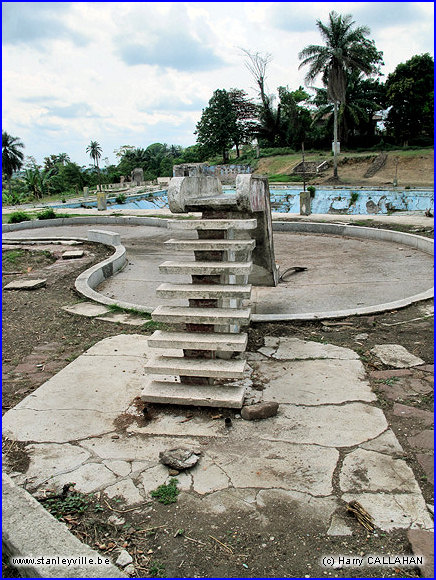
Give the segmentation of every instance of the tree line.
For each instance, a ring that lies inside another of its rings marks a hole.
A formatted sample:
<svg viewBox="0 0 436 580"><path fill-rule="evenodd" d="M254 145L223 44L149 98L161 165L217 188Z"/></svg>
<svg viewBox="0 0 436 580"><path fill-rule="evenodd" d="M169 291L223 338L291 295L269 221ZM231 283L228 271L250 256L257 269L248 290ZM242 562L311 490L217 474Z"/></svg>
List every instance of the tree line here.
<svg viewBox="0 0 436 580"><path fill-rule="evenodd" d="M148 181L160 176L171 176L173 164L209 161L228 163L233 148L238 159L243 150L253 157L254 148L275 151L299 150L303 143L307 149L329 149L333 140L334 174L337 178L337 142L348 148L361 148L416 145L423 146L433 144L433 98L434 60L428 53L414 56L400 65L382 81L383 54L369 37L369 28L356 25L351 15L341 15L331 11L327 23L315 21L324 44L307 46L299 53L300 67L306 70L305 85L293 90L286 86L277 87L277 96L268 94L266 84L271 55L242 49L245 65L256 83L257 99L250 99L244 90L236 88L215 90L196 127L196 144L186 148L180 146L155 143L143 148L125 145L116 150L117 164L99 165L103 151L97 141L92 141L86 150L94 164L90 168L73 163L65 152L44 158L44 165L40 167L31 156L24 163L23 144L18 138L2 131L2 174L7 182L7 194L3 193L5 203L17 203L27 196L40 199L43 195L76 194L84 187L119 182L122 175L128 176L135 167L144 169L144 179ZM20 174L12 186L12 176L23 169ZM313 85L319 78L322 86Z"/></svg>
<svg viewBox="0 0 436 580"><path fill-rule="evenodd" d="M380 68L383 64L383 53L377 49L373 40L369 38L370 30L364 26L356 26L350 14L344 16L332 11L327 23L315 22L325 44L307 46L299 54L300 68L306 68L305 87L300 86L295 90L282 86L277 88L278 97L267 94L265 86L271 55L242 49L246 66L256 83L258 91L257 101L250 100L244 91L233 88L229 90L219 89L214 92L196 128L197 141L211 154L221 154L224 163L228 160L228 151L234 147L238 157L241 144L249 144L256 138L260 147L288 147L299 150L303 141L308 148L330 148L330 142L339 142L349 148L369 148L381 143L401 146L412 145L429 145L433 143L433 96L434 60L428 53L414 56L406 62L401 64L382 82ZM384 129L378 128L377 121L383 121ZM318 78L323 86L313 86Z"/></svg>

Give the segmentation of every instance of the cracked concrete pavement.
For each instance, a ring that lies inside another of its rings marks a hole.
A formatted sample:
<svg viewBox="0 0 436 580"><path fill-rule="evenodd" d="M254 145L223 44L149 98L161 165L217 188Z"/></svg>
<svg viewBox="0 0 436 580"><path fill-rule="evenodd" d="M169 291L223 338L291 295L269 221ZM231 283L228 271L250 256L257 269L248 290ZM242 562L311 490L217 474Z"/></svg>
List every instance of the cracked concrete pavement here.
<svg viewBox="0 0 436 580"><path fill-rule="evenodd" d="M195 467L177 476L181 490L181 505L187 508L196 505L217 514L237 508L256 515L267 500L293 499L303 517L315 512L329 535L347 535L352 533L343 518L345 502L356 499L373 515L376 526L384 530L396 528L433 529L433 522L413 473L404 460L402 448L389 426L382 410L378 407L357 354L349 349L291 338L266 337L264 346L255 353L246 353L255 382L263 384L262 399L280 402L278 415L263 421L245 421L237 415L230 429L204 413L186 420L186 414L158 412L147 422L136 404L144 378L144 363L151 354L145 335L118 335L99 342L4 415L3 434L10 439L23 442L30 461L26 473L14 472L10 474L16 483L37 494L49 489L58 489L67 482L75 482L77 490L87 493L102 490L111 498L121 496L128 506L140 506L150 499L150 491L169 479L168 469L159 462L159 451L181 446L201 451L201 459Z"/></svg>

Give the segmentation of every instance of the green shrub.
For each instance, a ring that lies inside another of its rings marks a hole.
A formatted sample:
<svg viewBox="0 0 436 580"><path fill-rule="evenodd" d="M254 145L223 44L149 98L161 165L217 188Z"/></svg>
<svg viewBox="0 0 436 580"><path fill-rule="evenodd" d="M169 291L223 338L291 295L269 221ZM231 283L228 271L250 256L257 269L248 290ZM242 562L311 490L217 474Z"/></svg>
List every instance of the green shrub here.
<svg viewBox="0 0 436 580"><path fill-rule="evenodd" d="M8 218L8 223L18 223L31 220L31 217L26 212L22 211L17 211L12 213L11 213Z"/></svg>
<svg viewBox="0 0 436 580"><path fill-rule="evenodd" d="M127 198L125 194L121 193L116 196L115 201L118 204L123 204L125 203Z"/></svg>
<svg viewBox="0 0 436 580"><path fill-rule="evenodd" d="M315 186L311 185L310 184L307 188L307 190L310 194L311 198L313 198L315 197L315 193L316 189Z"/></svg>
<svg viewBox="0 0 436 580"><path fill-rule="evenodd" d="M53 219L57 217L58 217L55 212L52 208L46 208L36 214L37 219L42 220L46 220Z"/></svg>

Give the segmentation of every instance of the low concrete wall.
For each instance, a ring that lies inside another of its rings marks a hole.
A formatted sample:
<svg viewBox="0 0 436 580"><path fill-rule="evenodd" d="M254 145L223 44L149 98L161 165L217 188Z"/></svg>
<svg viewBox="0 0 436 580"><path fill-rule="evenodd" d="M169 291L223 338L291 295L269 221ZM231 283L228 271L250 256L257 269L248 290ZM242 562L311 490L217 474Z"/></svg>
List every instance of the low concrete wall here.
<svg viewBox="0 0 436 580"><path fill-rule="evenodd" d="M70 561L70 565L56 563L48 565L34 562L18 568L22 577L61 578L124 578L128 577L125 573L118 569L107 557L100 554L71 534L65 525L56 519L33 497L26 491L15 484L7 474L2 473L2 543L6 553L9 557L34 558L59 558L61 563L63 558ZM91 564L90 559L98 564ZM71 562L76 558L76 563Z"/></svg>
<svg viewBox="0 0 436 580"><path fill-rule="evenodd" d="M39 228L86 224L99 224L134 225L151 226L167 228L167 220L163 219L144 216L145 217L129 216L79 216L81 217L61 218L57 218L49 220L33 220L21 222L17 224L2 224L2 233L21 230Z"/></svg>

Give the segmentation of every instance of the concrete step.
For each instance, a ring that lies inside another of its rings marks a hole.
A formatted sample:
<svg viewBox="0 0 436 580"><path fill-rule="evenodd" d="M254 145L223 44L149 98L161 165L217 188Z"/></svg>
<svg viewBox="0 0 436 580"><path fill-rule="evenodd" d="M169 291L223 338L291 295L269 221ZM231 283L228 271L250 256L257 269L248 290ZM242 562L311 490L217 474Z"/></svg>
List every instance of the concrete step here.
<svg viewBox="0 0 436 580"><path fill-rule="evenodd" d="M238 309L224 308L199 308L189 307L167 306L160 305L152 313L152 318L154 321L178 324L188 323L193 324L202 324L225 325L230 324L249 325L251 313L251 308Z"/></svg>
<svg viewBox="0 0 436 580"><path fill-rule="evenodd" d="M159 265L159 270L161 273L172 274L208 275L218 275L222 274L237 275L247 275L251 272L252 266L252 262L223 262L203 261L181 262L166 261Z"/></svg>
<svg viewBox="0 0 436 580"><path fill-rule="evenodd" d="M257 223L257 219L196 219L194 220L168 220L168 228L176 230L227 230L231 229L242 230L251 230L256 228Z"/></svg>
<svg viewBox="0 0 436 580"><path fill-rule="evenodd" d="M204 239L188 240L183 240L171 239L165 242L165 245L172 249L179 250L206 251L232 251L253 250L255 246L255 240L213 240L215 239L208 240Z"/></svg>
<svg viewBox="0 0 436 580"><path fill-rule="evenodd" d="M201 386L187 385L180 383L157 381L148 378L140 398L145 402L154 403L187 405L212 407L235 408L240 409L243 405L245 390L244 386L222 386L218 385L210 386Z"/></svg>
<svg viewBox="0 0 436 580"><path fill-rule="evenodd" d="M159 286L156 291L156 295L161 298L202 299L234 298L238 299L249 298L251 294L251 285L235 285L191 284L178 284L164 283Z"/></svg>
<svg viewBox="0 0 436 580"><path fill-rule="evenodd" d="M229 333L206 333L184 332L172 332L157 330L153 334L148 340L148 346L154 348L177 349L192 349L216 351L237 352L243 352L246 348L248 337L246 333L233 334Z"/></svg>
<svg viewBox="0 0 436 580"><path fill-rule="evenodd" d="M145 364L144 369L151 374L162 374L167 375L203 377L224 378L243 378L246 365L246 360L204 359L191 359L180 357L172 357L160 355L152 358Z"/></svg>

